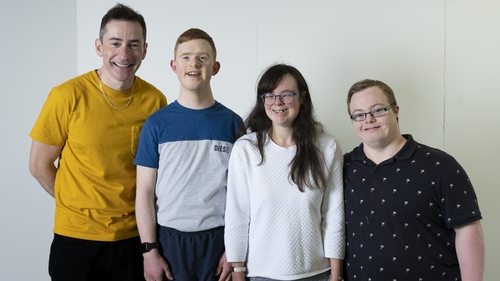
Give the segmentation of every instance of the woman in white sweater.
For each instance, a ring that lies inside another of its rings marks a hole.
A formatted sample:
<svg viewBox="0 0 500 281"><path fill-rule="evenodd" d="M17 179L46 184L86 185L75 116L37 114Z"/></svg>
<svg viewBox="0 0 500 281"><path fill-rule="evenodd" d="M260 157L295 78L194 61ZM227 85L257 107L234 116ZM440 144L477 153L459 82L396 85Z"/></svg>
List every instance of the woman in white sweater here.
<svg viewBox="0 0 500 281"><path fill-rule="evenodd" d="M300 280L315 281L342 280L342 263L345 249L342 166L342 153L339 145L333 137L323 132L322 125L315 120L312 102L306 81L297 69L289 65L279 64L270 67L261 76L258 84L255 106L245 121L249 133L238 140L233 147L230 159L226 208L225 237L227 260L232 263L232 277L234 281L245 280L246 275L251 281L270 280Z"/></svg>

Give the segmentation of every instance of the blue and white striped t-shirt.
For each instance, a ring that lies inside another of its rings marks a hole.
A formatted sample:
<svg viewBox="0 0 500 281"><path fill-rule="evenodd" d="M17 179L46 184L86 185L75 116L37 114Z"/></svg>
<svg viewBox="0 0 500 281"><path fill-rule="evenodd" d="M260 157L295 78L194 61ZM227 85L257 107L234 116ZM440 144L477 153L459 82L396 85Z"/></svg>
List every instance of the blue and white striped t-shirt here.
<svg viewBox="0 0 500 281"><path fill-rule="evenodd" d="M133 164L158 169L156 188L157 204L157 221L159 225L189 232L205 230L224 225L224 215L226 195L228 162L232 147L239 135L239 130L243 124L242 118L219 102L206 109L195 110L184 107L175 101L150 116L145 123L141 132L137 154Z"/></svg>

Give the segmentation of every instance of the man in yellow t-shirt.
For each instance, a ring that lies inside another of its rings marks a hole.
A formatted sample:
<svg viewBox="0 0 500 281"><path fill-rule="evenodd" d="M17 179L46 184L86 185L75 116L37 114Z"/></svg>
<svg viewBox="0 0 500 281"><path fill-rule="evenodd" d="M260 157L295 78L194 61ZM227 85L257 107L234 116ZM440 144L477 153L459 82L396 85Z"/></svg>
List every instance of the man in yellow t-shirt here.
<svg viewBox="0 0 500 281"><path fill-rule="evenodd" d="M65 82L52 89L30 134L33 139L30 157L30 171L48 193L54 197L56 204L54 234L49 261L49 273L54 280L144 280L142 258L135 215L136 168L133 163L141 127L148 116L167 104L166 98L158 89L135 75L147 53L146 26L143 16L127 6L116 4L102 19L99 38L95 40L96 53L103 58L103 66ZM58 165L53 165L57 159Z"/></svg>

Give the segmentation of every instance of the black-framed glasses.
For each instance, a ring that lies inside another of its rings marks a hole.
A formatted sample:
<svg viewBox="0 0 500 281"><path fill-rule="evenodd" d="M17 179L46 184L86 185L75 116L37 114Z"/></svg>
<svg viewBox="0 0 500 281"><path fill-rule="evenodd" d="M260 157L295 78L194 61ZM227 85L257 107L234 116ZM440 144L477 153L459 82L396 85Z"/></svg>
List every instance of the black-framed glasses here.
<svg viewBox="0 0 500 281"><path fill-rule="evenodd" d="M383 116L387 114L387 111L391 109L394 105L395 104L392 104L384 108L378 108L371 110L373 111L362 113L358 113L350 115L350 118L352 121L359 122L366 120L367 115L369 114L373 117L375 118Z"/></svg>
<svg viewBox="0 0 500 281"><path fill-rule="evenodd" d="M291 104L294 100L294 99L297 94L296 92L292 92L292 91L287 90L282 92L280 94L266 93L261 95L260 97L265 105L270 106L274 104L276 100L276 98L280 98L281 101L285 104Z"/></svg>

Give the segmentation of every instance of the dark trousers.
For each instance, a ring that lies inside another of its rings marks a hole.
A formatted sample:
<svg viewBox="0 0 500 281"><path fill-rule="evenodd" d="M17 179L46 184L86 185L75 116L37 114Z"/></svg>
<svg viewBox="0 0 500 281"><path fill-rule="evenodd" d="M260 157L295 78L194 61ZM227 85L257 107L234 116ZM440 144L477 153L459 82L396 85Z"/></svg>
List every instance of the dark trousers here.
<svg viewBox="0 0 500 281"><path fill-rule="evenodd" d="M204 231L196 232L183 232L170 228L160 226L158 230L158 241L160 244L160 252L169 265L175 280L182 281L189 281L193 280L200 281L210 281L217 280L215 273L220 259L224 251L224 226ZM165 276L163 280L168 280Z"/></svg>
<svg viewBox="0 0 500 281"><path fill-rule="evenodd" d="M133 281L144 280L143 265L143 259L139 249L140 241L139 237L135 237L118 241L110 242L83 240L55 234L51 247L49 262L49 273L53 281L111 281L115 280L126 281Z"/></svg>

